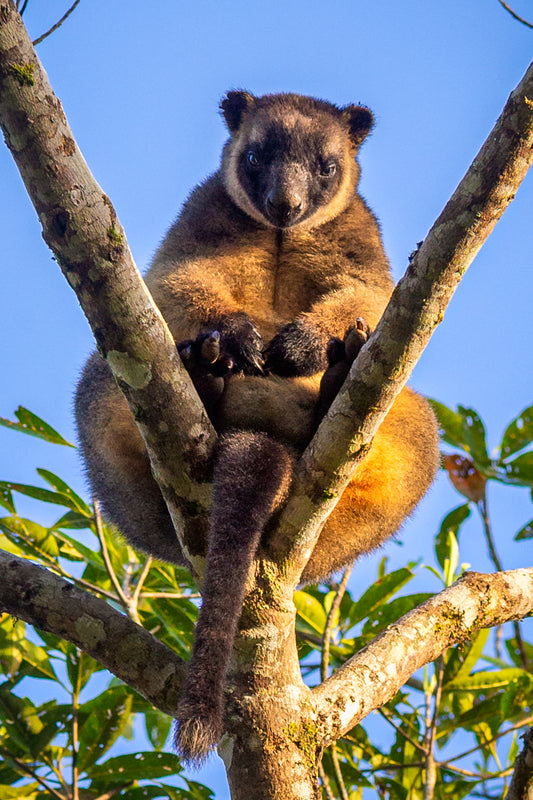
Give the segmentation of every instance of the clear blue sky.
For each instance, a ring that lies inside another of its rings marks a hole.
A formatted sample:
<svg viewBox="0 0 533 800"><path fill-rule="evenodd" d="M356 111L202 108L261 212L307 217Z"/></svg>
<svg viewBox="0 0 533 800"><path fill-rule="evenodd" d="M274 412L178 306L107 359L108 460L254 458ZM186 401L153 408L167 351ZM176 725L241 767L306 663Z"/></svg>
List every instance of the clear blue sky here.
<svg viewBox="0 0 533 800"><path fill-rule="evenodd" d="M524 72L533 54L533 32L512 19L495 0L456 0L425 2L418 0L321 0L273 0L269 4L246 0L179 2L84 0L60 30L37 48L90 167L115 205L140 269L145 269L156 246L192 187L216 168L226 132L216 106L229 88L246 88L255 93L292 90L340 103L363 102L375 111L376 129L362 150L362 192L379 217L396 279L404 272L408 255L424 236L487 135L508 96ZM413 386L450 405L473 405L489 425L489 443L494 447L508 419L533 402L531 314L533 290L533 175L529 176L469 271L413 376ZM0 148L0 223L2 275L0 416L9 416L22 403L73 440L72 392L80 366L92 348L90 331L75 298L40 237L38 221L6 148ZM33 483L35 465L54 469L82 490L83 477L75 455L0 428L0 478ZM443 514L461 500L441 479L403 535L405 547L387 546L393 563L422 556L431 563L430 540ZM491 497L505 567L519 566L525 561L529 544L504 544L533 515L526 491L506 490ZM31 0L25 18L34 39L66 10L70 0ZM460 554L477 569L490 569L474 522ZM515 0L514 9L533 20L533 3ZM366 561L352 580L354 590L369 568Z"/></svg>

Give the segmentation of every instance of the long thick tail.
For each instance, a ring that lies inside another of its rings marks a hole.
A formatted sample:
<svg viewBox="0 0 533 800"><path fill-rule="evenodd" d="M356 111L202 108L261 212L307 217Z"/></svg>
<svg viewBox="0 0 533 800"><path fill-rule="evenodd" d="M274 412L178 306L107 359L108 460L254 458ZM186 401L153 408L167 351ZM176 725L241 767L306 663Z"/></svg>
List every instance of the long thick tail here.
<svg viewBox="0 0 533 800"><path fill-rule="evenodd" d="M292 470L292 461L286 449L263 433L238 432L226 435L221 441L213 482L213 499L202 606L196 627L194 645L183 694L178 708L175 744L179 757L196 765L202 763L223 734L224 687L245 592L246 580L263 531L272 512L286 491Z"/></svg>

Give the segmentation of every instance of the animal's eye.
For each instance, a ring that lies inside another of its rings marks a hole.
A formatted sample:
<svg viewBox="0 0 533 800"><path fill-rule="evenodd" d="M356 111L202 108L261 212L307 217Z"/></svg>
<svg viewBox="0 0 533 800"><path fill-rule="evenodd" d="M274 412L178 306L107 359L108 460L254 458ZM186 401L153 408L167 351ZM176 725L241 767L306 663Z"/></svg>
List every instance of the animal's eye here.
<svg viewBox="0 0 533 800"><path fill-rule="evenodd" d="M320 174L325 177L331 177L335 175L336 171L336 163L332 161L324 162L321 166L320 170Z"/></svg>
<svg viewBox="0 0 533 800"><path fill-rule="evenodd" d="M246 154L246 161L249 166L253 168L259 167L260 163L259 159L255 151L249 150Z"/></svg>

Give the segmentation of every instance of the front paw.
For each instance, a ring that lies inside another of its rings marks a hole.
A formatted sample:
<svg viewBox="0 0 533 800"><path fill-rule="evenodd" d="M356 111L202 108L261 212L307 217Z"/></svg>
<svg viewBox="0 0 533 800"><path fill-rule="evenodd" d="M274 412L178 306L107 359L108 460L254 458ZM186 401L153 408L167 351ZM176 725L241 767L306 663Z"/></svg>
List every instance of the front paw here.
<svg viewBox="0 0 533 800"><path fill-rule="evenodd" d="M303 376L313 375L325 368L324 342L313 325L307 321L299 320L285 325L272 339L265 352L265 368L271 372L284 377Z"/></svg>
<svg viewBox="0 0 533 800"><path fill-rule="evenodd" d="M264 363L262 354L263 342L260 333L251 318L244 312L235 312L224 316L217 320L214 326L220 333L221 340L220 345L221 349L233 359L235 372L241 372L251 375L263 374L263 367Z"/></svg>

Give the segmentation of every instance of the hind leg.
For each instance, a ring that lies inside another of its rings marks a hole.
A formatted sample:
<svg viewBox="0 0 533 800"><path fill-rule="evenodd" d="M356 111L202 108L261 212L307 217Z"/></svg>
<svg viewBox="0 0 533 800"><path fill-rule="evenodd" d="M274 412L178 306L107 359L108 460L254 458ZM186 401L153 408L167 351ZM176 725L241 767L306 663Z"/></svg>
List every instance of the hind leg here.
<svg viewBox="0 0 533 800"><path fill-rule="evenodd" d="M135 547L159 559L178 564L185 564L171 519L158 486L151 473L150 463L141 437L126 401L116 386L109 368L100 356L94 354L86 365L76 391L75 410L81 450L92 492L100 500L104 514Z"/></svg>
<svg viewBox="0 0 533 800"><path fill-rule="evenodd" d="M428 402L409 388L403 388L381 425L366 456L358 465L350 483L342 495L336 507L326 522L302 577L304 583L316 582L326 578L363 554L373 551L397 531L404 521L413 511L431 484L439 464L438 439L436 421ZM353 329L348 332L345 341L335 340L328 350L330 365L322 380L319 408L324 415L349 371L353 358L359 351L369 330L362 328L363 338Z"/></svg>

